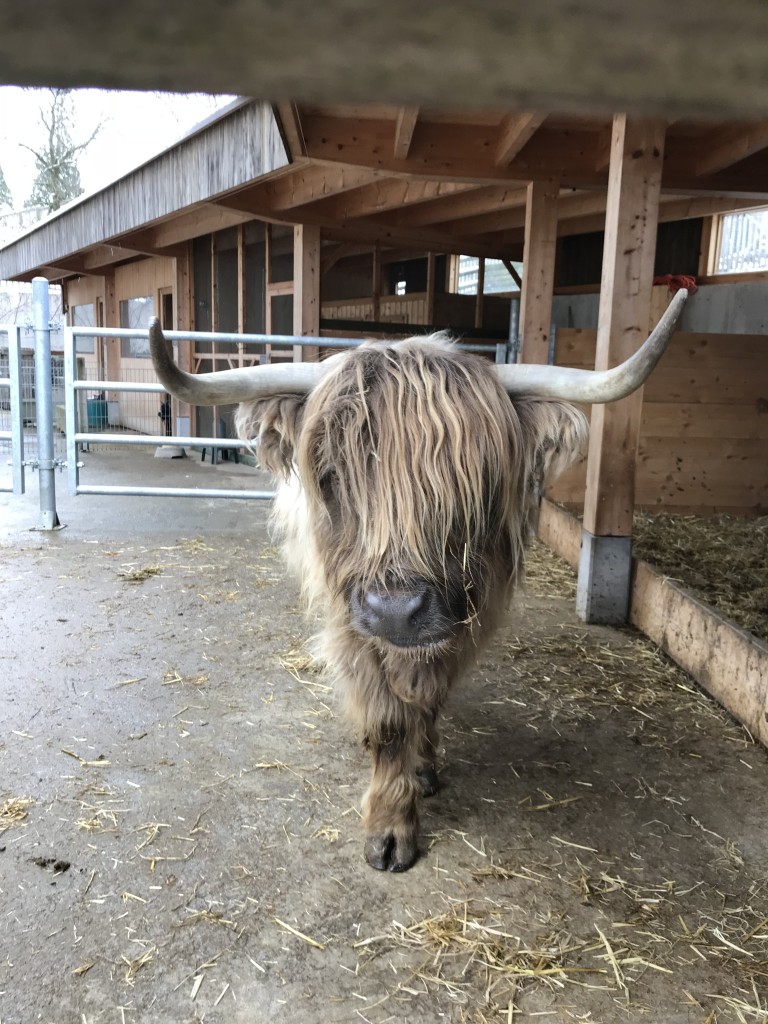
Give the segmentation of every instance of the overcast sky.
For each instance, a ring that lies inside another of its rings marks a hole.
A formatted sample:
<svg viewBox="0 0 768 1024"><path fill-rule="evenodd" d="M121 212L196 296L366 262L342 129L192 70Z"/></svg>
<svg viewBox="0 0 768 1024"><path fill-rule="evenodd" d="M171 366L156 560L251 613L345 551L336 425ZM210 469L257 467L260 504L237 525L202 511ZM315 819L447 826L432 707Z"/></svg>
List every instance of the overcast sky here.
<svg viewBox="0 0 768 1024"><path fill-rule="evenodd" d="M79 143L86 140L97 125L102 124L100 132L78 161L82 185L86 194L100 188L169 146L200 121L231 101L234 97L83 90L76 90L71 93L74 105L73 142ZM44 136L39 119L39 107L46 102L47 90L0 87L0 164L16 208L22 207L29 195L35 175L34 158L21 144L38 147Z"/></svg>

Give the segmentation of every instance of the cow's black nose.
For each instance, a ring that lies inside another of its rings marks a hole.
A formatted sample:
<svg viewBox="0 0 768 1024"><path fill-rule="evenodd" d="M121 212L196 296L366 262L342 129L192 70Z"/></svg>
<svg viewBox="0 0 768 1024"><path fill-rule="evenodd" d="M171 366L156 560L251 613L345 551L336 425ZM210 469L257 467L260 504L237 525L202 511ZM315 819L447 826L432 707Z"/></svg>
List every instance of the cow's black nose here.
<svg viewBox="0 0 768 1024"><path fill-rule="evenodd" d="M430 589L426 584L414 590L385 590L373 589L363 592L359 603L358 620L364 631L370 635L383 638L398 646L418 645L434 641L435 618L442 618L438 612Z"/></svg>
<svg viewBox="0 0 768 1024"><path fill-rule="evenodd" d="M378 591L369 591L365 593L363 601L365 612L371 619L379 622L395 633L405 634L419 627L427 604L427 595L425 590L419 593L382 593Z"/></svg>

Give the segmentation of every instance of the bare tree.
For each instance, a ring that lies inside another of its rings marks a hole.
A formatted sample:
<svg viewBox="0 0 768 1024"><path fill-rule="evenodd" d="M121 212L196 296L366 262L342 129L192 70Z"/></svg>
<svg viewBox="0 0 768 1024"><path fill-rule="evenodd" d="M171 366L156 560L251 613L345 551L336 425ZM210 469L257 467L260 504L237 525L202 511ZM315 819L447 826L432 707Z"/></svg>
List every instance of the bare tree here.
<svg viewBox="0 0 768 1024"><path fill-rule="evenodd" d="M50 89L45 91L48 95L48 101L40 110L40 123L45 133L44 143L38 148L25 145L35 158L37 173L30 195L25 205L29 207L43 206L51 213L83 192L76 157L87 148L97 135L101 126L97 125L86 140L78 143L72 141L73 121L73 112L69 89Z"/></svg>

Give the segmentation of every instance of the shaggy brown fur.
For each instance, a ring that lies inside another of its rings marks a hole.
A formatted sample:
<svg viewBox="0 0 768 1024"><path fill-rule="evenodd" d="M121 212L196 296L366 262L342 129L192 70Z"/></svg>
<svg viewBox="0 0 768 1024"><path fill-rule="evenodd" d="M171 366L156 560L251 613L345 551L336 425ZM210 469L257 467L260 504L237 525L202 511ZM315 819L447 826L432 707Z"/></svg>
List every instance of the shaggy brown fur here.
<svg viewBox="0 0 768 1024"><path fill-rule="evenodd" d="M243 440L256 440L258 459L282 481L275 517L284 536L286 553L300 573L307 598L326 613L320 650L372 755L373 776L363 804L367 859L374 867L405 870L417 858L417 794L433 788L437 714L450 688L473 662L499 622L520 579L538 486L582 454L588 428L582 414L566 403L530 398L511 400L501 388L490 363L457 350L440 337L387 344L368 343L334 359L334 368L308 397L280 396L239 407L237 426ZM450 609L462 608L462 617L435 641L403 646L366 633L352 609L369 588L407 589L424 580Z"/></svg>

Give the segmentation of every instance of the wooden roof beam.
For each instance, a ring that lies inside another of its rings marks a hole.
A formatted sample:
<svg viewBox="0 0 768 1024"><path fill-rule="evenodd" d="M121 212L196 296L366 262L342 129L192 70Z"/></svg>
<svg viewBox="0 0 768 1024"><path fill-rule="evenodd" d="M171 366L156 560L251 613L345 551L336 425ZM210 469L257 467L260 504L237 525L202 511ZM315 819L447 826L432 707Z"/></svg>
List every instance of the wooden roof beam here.
<svg viewBox="0 0 768 1024"><path fill-rule="evenodd" d="M296 104L292 102L284 102L275 104L275 113L280 124L290 157L294 160L306 156L306 148L299 110Z"/></svg>
<svg viewBox="0 0 768 1024"><path fill-rule="evenodd" d="M114 245L100 245L84 253L82 262L87 271L97 270L116 263L125 261L146 255L143 251Z"/></svg>
<svg viewBox="0 0 768 1024"><path fill-rule="evenodd" d="M255 194L271 209L283 211L307 205L357 189L376 181L387 181L387 176L371 169L344 165L315 165L307 162L295 166L292 171L242 189L238 194Z"/></svg>
<svg viewBox="0 0 768 1024"><path fill-rule="evenodd" d="M525 204L498 208L476 216L460 219L452 218L448 221L434 225L435 229L455 234L484 234L489 232L502 231L523 227L526 222L526 208ZM604 212L606 207L606 195L601 193L574 194L569 192L558 197L556 201L557 216L558 222L569 218Z"/></svg>
<svg viewBox="0 0 768 1024"><path fill-rule="evenodd" d="M700 144L700 157L696 160L694 169L697 176L702 176L719 172L768 147L768 122L734 125L716 129L702 138Z"/></svg>
<svg viewBox="0 0 768 1024"><path fill-rule="evenodd" d="M174 255L167 251L181 243L199 236L238 225L252 219L251 215L232 209L226 209L211 203L205 203L179 216L167 219L155 225L136 231L127 232L114 238L114 244L148 254Z"/></svg>
<svg viewBox="0 0 768 1024"><path fill-rule="evenodd" d="M314 112L302 114L308 157L314 161L366 167L391 177L397 175L501 187L517 185L535 180L559 180L564 188L605 189L607 185L606 147L607 137L592 123L580 123L566 130L549 117L508 164L499 167L494 161L499 135L499 124L458 122L447 124L429 119L423 110L406 159L395 158L392 147L393 119L382 116L349 118ZM685 194L699 192L738 194L745 198L768 197L768 147L753 149L764 142L754 129L747 143L742 137L738 154L745 157L719 171L696 172L696 163L707 156L689 136L678 133L670 138L662 171L664 188Z"/></svg>
<svg viewBox="0 0 768 1024"><path fill-rule="evenodd" d="M326 237L341 241L376 243L386 246L393 246L445 253L455 252L488 257L508 256L507 252L499 253L496 246L489 246L484 239L471 236L463 237L460 244L447 233L397 227L371 219L359 218L343 223L332 221L308 207L283 211L271 209L264 201L264 196L252 193L240 192L233 195L221 197L217 202L224 210L234 210L242 214L282 223L294 224L299 223L320 225Z"/></svg>
<svg viewBox="0 0 768 1024"><path fill-rule="evenodd" d="M697 218L765 206L765 200L749 200L718 197L683 197L667 195L660 201L658 223ZM594 212L589 212L586 206L580 210L574 205L568 215L561 215L559 206L557 234L561 237L604 231L605 225L606 197L602 195L602 203L598 203L596 196ZM498 233L483 232L489 242L498 237L505 246L520 243L523 239L523 228L519 226L510 226L499 220ZM479 233L479 224L473 223L475 233ZM442 230L444 226L437 225L437 229Z"/></svg>
<svg viewBox="0 0 768 1024"><path fill-rule="evenodd" d="M547 115L539 112L523 112L507 116L502 123L497 141L494 162L497 167L503 167L508 166L530 140L535 133L545 120Z"/></svg>
<svg viewBox="0 0 768 1024"><path fill-rule="evenodd" d="M324 245L321 255L321 275L325 274L329 271L338 263L346 258L358 256L366 252L370 251L371 247L341 242L343 243L333 243L329 245Z"/></svg>
<svg viewBox="0 0 768 1024"><path fill-rule="evenodd" d="M50 281L56 281L78 276L82 276L80 271L56 265L45 265L32 269L22 274L14 276L11 280L22 282L30 282L36 277L40 276L46 278Z"/></svg>
<svg viewBox="0 0 768 1024"><path fill-rule="evenodd" d="M399 108L395 129L395 133L393 154L396 159L407 159L419 114L419 108L410 106Z"/></svg>
<svg viewBox="0 0 768 1024"><path fill-rule="evenodd" d="M433 224L449 222L490 212L518 208L524 209L526 200L526 186L502 187L494 186L463 186L467 191L455 195L437 198L400 212L393 218L393 222L406 226L428 226Z"/></svg>
<svg viewBox="0 0 768 1024"><path fill-rule="evenodd" d="M372 215L382 214L392 210L400 211L427 203L439 198L446 198L472 190L474 186L459 183L426 181L422 180L410 181L406 178L382 178L342 195L338 194L318 200L312 205L312 209L331 219L343 220Z"/></svg>
<svg viewBox="0 0 768 1024"><path fill-rule="evenodd" d="M498 145L498 125L458 123L447 129L445 124L422 119L412 140L407 159L394 157L392 146L392 121L382 118L356 119L304 113L303 120L308 158L319 161L348 163L389 173L415 175L427 178L504 185L539 180L561 180L570 186L605 185L606 175L594 171L592 154L598 133L591 130L576 130L567 133L547 127L540 128L525 147L504 167L493 162Z"/></svg>

